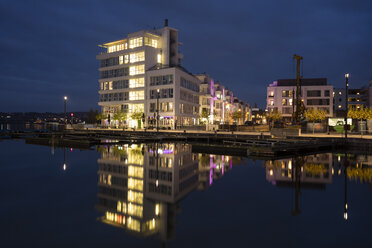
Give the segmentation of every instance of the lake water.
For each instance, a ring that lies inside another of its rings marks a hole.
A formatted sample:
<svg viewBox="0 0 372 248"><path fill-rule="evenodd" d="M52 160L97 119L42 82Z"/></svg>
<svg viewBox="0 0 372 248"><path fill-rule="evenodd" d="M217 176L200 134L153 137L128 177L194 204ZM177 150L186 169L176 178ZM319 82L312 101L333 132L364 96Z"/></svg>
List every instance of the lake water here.
<svg viewBox="0 0 372 248"><path fill-rule="evenodd" d="M222 247L372 247L371 233L372 209L372 156L328 153L267 161L219 155L193 153L191 144L155 144L103 146L87 151L24 144L22 140L0 140L1 165L0 194L1 198L0 213L0 247Z"/></svg>

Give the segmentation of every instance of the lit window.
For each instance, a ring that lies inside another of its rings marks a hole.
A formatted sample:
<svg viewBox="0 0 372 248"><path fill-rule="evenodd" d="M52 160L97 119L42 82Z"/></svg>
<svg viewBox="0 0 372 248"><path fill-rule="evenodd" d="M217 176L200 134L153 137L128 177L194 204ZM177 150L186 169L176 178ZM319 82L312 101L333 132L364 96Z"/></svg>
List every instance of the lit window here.
<svg viewBox="0 0 372 248"><path fill-rule="evenodd" d="M156 48L158 47L158 41L155 39L150 38L146 37L144 39L145 46L150 46Z"/></svg>
<svg viewBox="0 0 372 248"><path fill-rule="evenodd" d="M129 48L132 49L137 47L141 47L143 44L143 38L141 37L137 38L134 38L129 40Z"/></svg>
<svg viewBox="0 0 372 248"><path fill-rule="evenodd" d="M140 222L137 220L130 217L129 216L127 224L127 228L134 231L140 232Z"/></svg>
<svg viewBox="0 0 372 248"><path fill-rule="evenodd" d="M130 56L130 63L140 62L145 60L145 55L143 51L141 52L135 53L131 53Z"/></svg>
<svg viewBox="0 0 372 248"><path fill-rule="evenodd" d="M132 177L143 178L143 169L142 167L134 166L128 166L128 176Z"/></svg>
<svg viewBox="0 0 372 248"><path fill-rule="evenodd" d="M136 179L132 178L128 178L128 189L132 189L142 191L143 189L143 180Z"/></svg>
<svg viewBox="0 0 372 248"><path fill-rule="evenodd" d="M134 79L130 79L129 82L129 88L133 88L144 87L144 78L136 78Z"/></svg>
<svg viewBox="0 0 372 248"><path fill-rule="evenodd" d="M125 64L129 63L129 55L127 54L128 55L124 55L124 62Z"/></svg>
<svg viewBox="0 0 372 248"><path fill-rule="evenodd" d="M144 100L144 91L131 91L133 92L129 92L129 100Z"/></svg>
<svg viewBox="0 0 372 248"><path fill-rule="evenodd" d="M293 103L293 99L289 99L289 104L291 107Z"/></svg>
<svg viewBox="0 0 372 248"><path fill-rule="evenodd" d="M156 204L155 207L155 215L157 215L158 216L160 212L160 204Z"/></svg>
<svg viewBox="0 0 372 248"><path fill-rule="evenodd" d="M157 57L157 63L161 63L162 56L160 55L162 54L158 54Z"/></svg>
<svg viewBox="0 0 372 248"><path fill-rule="evenodd" d="M339 91L339 95L342 95L341 91L340 93Z"/></svg>
<svg viewBox="0 0 372 248"><path fill-rule="evenodd" d="M270 96L274 96L274 92L272 90L270 93Z"/></svg>
<svg viewBox="0 0 372 248"><path fill-rule="evenodd" d="M129 71L129 75L132 75L130 76L134 75L143 74L145 73L145 68L144 70L145 66L143 65L137 65L135 66L130 66Z"/></svg>
<svg viewBox="0 0 372 248"><path fill-rule="evenodd" d="M143 193L139 192L131 191L133 190L128 190L128 202L132 202L140 204L144 203L143 202ZM128 207L129 209L129 206Z"/></svg>
<svg viewBox="0 0 372 248"><path fill-rule="evenodd" d="M123 55L119 56L119 64L123 64L124 60Z"/></svg>
<svg viewBox="0 0 372 248"><path fill-rule="evenodd" d="M142 218L143 214L143 207L140 205L129 203L128 206L128 215L136 216Z"/></svg>
<svg viewBox="0 0 372 248"><path fill-rule="evenodd" d="M270 106L273 106L274 105L274 101L272 99L270 102Z"/></svg>

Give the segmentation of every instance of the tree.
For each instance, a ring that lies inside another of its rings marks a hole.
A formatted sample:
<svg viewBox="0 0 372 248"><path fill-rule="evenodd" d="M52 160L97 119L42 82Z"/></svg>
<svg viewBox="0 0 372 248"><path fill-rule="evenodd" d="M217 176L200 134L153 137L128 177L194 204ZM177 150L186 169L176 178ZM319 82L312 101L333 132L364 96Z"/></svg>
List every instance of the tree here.
<svg viewBox="0 0 372 248"><path fill-rule="evenodd" d="M237 120L241 119L242 116L241 111L236 111L234 112L233 113L233 118L235 121L239 121Z"/></svg>
<svg viewBox="0 0 372 248"><path fill-rule="evenodd" d="M314 108L312 108L305 111L305 118L309 121L313 122L313 135L315 131L315 121L322 120L324 120L326 118L327 112L323 110Z"/></svg>
<svg viewBox="0 0 372 248"><path fill-rule="evenodd" d="M127 119L127 115L126 112L122 111L120 111L116 112L113 116L113 119L118 122L117 127L118 125L121 126L121 122L126 120Z"/></svg>
<svg viewBox="0 0 372 248"><path fill-rule="evenodd" d="M137 112L133 112L131 115L131 118L135 120L138 120L138 127L141 128L141 121L143 117L144 113L142 112L135 111Z"/></svg>
<svg viewBox="0 0 372 248"><path fill-rule="evenodd" d="M107 118L106 114L102 113L98 113L96 116L96 120L99 121L105 120Z"/></svg>
<svg viewBox="0 0 372 248"><path fill-rule="evenodd" d="M208 110L203 108L202 111L201 115L200 116L201 119L205 119L208 120L209 116L209 114Z"/></svg>
<svg viewBox="0 0 372 248"><path fill-rule="evenodd" d="M363 119L367 120L372 118L372 109L362 107L358 109L349 109L348 112L348 117L354 119L360 120L361 134L361 138L363 134L362 125L362 121Z"/></svg>
<svg viewBox="0 0 372 248"><path fill-rule="evenodd" d="M272 110L272 111L267 114L266 113L266 118L268 119L271 124L271 127L273 127L275 122L283 118L281 112L277 110Z"/></svg>

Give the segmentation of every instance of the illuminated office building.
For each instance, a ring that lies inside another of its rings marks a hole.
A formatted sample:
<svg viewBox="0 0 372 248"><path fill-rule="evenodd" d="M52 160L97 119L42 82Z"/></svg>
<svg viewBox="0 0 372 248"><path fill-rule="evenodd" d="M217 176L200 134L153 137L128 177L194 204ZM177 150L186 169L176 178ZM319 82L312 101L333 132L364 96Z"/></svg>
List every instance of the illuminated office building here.
<svg viewBox="0 0 372 248"><path fill-rule="evenodd" d="M117 125L119 121L114 119L114 113L123 112L127 115L125 122L128 127L133 128L154 127L158 117L160 127L173 129L177 126L195 125L199 123L199 89L200 81L181 66L183 56L179 51L178 30L168 27L167 19L163 28L151 30L144 30L128 34L126 38L100 45L107 50L96 57L100 61L99 96L99 105L106 118L102 122L107 125Z"/></svg>

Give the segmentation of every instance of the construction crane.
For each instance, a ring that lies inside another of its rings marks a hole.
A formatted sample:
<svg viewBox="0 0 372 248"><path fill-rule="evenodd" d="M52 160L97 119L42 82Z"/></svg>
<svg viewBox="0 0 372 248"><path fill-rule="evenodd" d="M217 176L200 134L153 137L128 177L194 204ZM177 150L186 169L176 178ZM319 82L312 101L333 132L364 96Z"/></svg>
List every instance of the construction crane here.
<svg viewBox="0 0 372 248"><path fill-rule="evenodd" d="M300 81L301 77L300 72L300 61L304 58L296 54L294 54L292 58L297 60L297 68L296 87L296 107L293 120L296 124L297 123L300 121L300 117L302 114L302 103L300 97Z"/></svg>

